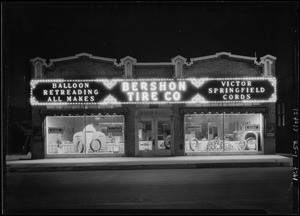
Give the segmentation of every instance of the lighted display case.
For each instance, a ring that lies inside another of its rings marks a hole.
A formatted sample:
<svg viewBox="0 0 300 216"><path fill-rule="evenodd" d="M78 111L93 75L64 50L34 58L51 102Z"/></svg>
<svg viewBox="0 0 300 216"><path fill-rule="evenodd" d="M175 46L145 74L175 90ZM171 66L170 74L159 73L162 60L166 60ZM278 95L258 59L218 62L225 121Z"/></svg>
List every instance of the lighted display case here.
<svg viewBox="0 0 300 216"><path fill-rule="evenodd" d="M261 114L195 114L191 115L185 115L185 153L196 152L239 152L243 151L254 152L261 151L262 135L262 118Z"/></svg>
<svg viewBox="0 0 300 216"><path fill-rule="evenodd" d="M124 154L124 120L123 116L105 115L107 116L48 116L45 120L46 124L45 125L47 154L112 154L116 153L120 154Z"/></svg>

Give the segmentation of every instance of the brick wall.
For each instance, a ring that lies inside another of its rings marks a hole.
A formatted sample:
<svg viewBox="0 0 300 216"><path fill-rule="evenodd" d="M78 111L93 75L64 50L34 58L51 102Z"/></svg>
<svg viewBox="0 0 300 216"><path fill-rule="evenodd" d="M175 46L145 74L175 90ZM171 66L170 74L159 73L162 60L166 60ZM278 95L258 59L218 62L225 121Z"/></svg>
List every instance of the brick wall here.
<svg viewBox="0 0 300 216"><path fill-rule="evenodd" d="M136 128L135 127L135 112L136 110L135 105L127 105L122 107L129 109L128 110L127 114L125 114L125 156L128 157L134 157L135 155L135 136L136 138L135 132Z"/></svg>
<svg viewBox="0 0 300 216"><path fill-rule="evenodd" d="M174 66L134 66L133 71L133 77L136 78L172 78L174 75Z"/></svg>
<svg viewBox="0 0 300 216"><path fill-rule="evenodd" d="M44 120L41 114L41 108L33 107L32 110L32 121L33 135L31 138L31 145L32 159L40 159L45 158L45 150L44 141L45 137L41 136L43 135L42 126L43 120Z"/></svg>
<svg viewBox="0 0 300 216"><path fill-rule="evenodd" d="M264 116L265 118L265 128L270 124L275 124L276 127L276 106L274 103L270 104L271 103L263 105L267 107L267 111ZM264 154L275 154L276 152L276 141L275 136L273 137L268 137L265 130L264 143ZM275 132L274 135L276 134ZM275 129L276 131L276 128Z"/></svg>
<svg viewBox="0 0 300 216"><path fill-rule="evenodd" d="M248 61L236 60L229 58L225 56L220 57L212 59L198 61L193 63L191 66L185 66L183 70L183 77L218 77L220 78L225 77L243 77L260 76L263 72L263 66L259 66L255 65L253 61Z"/></svg>
<svg viewBox="0 0 300 216"><path fill-rule="evenodd" d="M174 155L177 156L183 156L184 154L184 123L183 118L184 118L183 114L180 113L180 108L184 106L181 105L174 105L173 108L174 129Z"/></svg>
<svg viewBox="0 0 300 216"><path fill-rule="evenodd" d="M54 65L48 68L44 68L44 78L54 78L77 79L83 79L102 78L100 77L107 78L113 78L122 77L124 73L122 67L117 67L112 63L106 62L90 59L86 57L80 57L79 59L63 61L54 63Z"/></svg>

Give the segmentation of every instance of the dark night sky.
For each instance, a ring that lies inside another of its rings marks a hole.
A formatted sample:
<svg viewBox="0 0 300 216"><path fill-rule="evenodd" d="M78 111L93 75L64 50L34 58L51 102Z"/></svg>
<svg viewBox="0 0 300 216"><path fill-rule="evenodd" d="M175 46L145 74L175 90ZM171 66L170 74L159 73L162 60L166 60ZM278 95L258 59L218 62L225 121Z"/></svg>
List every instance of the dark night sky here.
<svg viewBox="0 0 300 216"><path fill-rule="evenodd" d="M298 24L297 3L283 1L262 3L256 2L236 2L232 3L208 2L171 2L162 4L151 3L87 3L2 3L3 61L4 74L8 76L10 104L20 106L28 105L29 90L28 83L30 79L30 59L38 56L47 59L73 56L78 53L84 52L99 56L119 59L128 55L132 56L140 62L165 62L177 55L181 55L187 58L191 58L209 55L224 51L237 55L254 56L255 51L258 58L268 54L277 57L276 68L278 78L293 73L294 67L293 51L296 41L295 32Z"/></svg>

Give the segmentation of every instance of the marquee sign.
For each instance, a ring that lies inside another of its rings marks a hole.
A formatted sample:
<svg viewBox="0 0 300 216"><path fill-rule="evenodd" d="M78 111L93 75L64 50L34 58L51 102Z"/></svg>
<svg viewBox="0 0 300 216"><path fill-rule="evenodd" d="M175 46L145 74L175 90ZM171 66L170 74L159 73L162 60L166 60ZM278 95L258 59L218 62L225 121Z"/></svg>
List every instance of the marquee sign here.
<svg viewBox="0 0 300 216"><path fill-rule="evenodd" d="M276 102L276 79L273 77L251 77L247 78L192 78L170 79L104 79L82 80L49 79L39 80L31 80L31 97L30 99L31 105L53 105L82 104L86 105L93 104L101 105L114 104L162 104L169 103L173 104L178 103L209 103L256 102Z"/></svg>

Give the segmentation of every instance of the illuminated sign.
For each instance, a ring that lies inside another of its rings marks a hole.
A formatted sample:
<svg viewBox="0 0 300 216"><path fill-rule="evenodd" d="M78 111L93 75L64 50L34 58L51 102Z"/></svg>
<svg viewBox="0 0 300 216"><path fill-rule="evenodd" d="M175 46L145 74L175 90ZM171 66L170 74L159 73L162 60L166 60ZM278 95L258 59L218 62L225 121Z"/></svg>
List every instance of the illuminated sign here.
<svg viewBox="0 0 300 216"><path fill-rule="evenodd" d="M32 105L55 105L82 104L86 105L93 104L103 105L112 104L162 104L169 103L173 104L178 103L217 103L240 102L276 102L276 79L273 77L250 77L248 78L192 78L170 79L115 79L71 80L57 79L31 80L31 99L30 101Z"/></svg>

